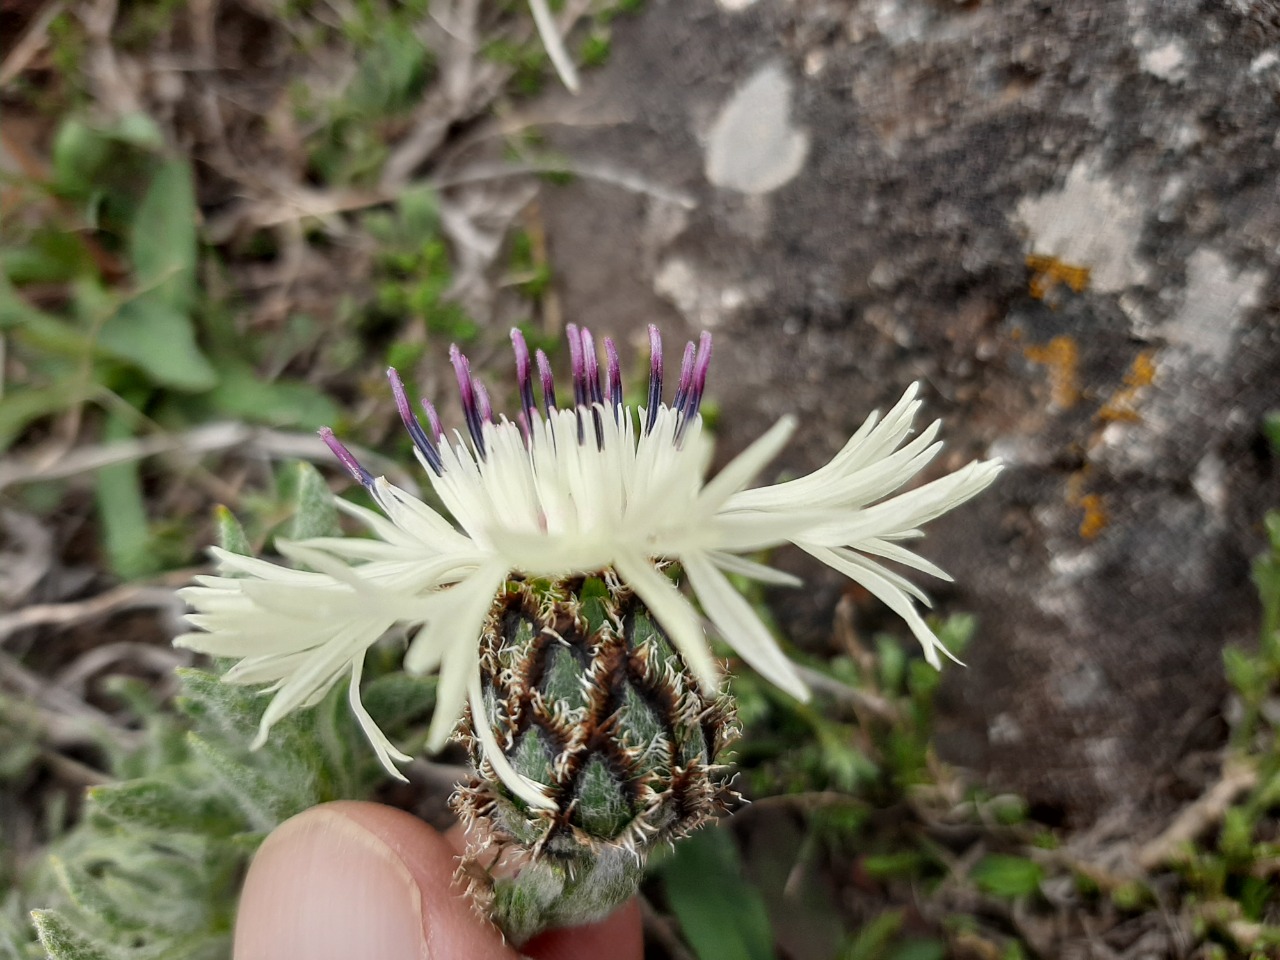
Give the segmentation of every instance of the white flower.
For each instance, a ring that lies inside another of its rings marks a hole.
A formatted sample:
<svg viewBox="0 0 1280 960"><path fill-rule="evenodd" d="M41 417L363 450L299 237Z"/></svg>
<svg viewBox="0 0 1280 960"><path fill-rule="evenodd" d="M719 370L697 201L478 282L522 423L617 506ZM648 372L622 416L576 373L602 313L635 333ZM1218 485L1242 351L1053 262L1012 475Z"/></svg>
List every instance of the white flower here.
<svg viewBox="0 0 1280 960"><path fill-rule="evenodd" d="M355 478L368 489L385 516L339 500L339 507L368 526L373 538L322 538L278 545L285 558L311 568L304 571L215 550L221 576L202 577L182 595L197 610L188 619L199 630L175 642L212 655L242 659L224 678L235 683L268 683L274 696L262 719L258 744L281 716L317 701L340 677L349 676L351 705L385 768L398 776L393 760L405 761L360 705L359 686L365 650L397 622L415 629L403 662L410 673L440 672L438 696L427 745L436 750L449 738L466 701L482 716L477 641L494 597L511 574L554 577L612 570L637 592L708 692L718 688L718 671L697 611L656 565L677 560L707 620L741 657L781 688L801 700L808 694L796 670L726 573L782 585L799 581L743 556L790 542L860 583L905 620L935 667L944 649L915 607L927 597L883 560L946 578L940 569L902 546L922 525L988 487L1000 469L997 461L978 462L905 493L897 493L940 452L937 421L908 442L919 406L914 384L883 419L873 413L831 462L808 476L769 487L745 488L782 448L795 424L785 417L708 482L705 477L713 449L698 412L710 360L710 335L685 348L677 392L670 406L662 401L662 352L658 332L650 327L651 373L646 406L624 407L618 354L607 338L604 384L591 334L569 327L574 396L572 407L557 408L549 363L541 351L536 355L542 407L536 403L533 364L521 334L512 332L522 410L515 423L492 414L487 395L456 348L451 351L469 434L445 435L433 408L424 402L427 427L417 419L395 370L388 371L398 410L452 522L412 495L365 471L327 429L320 433ZM491 762L507 784L533 805L550 805L538 785L519 776L503 758L485 724L476 724Z"/></svg>

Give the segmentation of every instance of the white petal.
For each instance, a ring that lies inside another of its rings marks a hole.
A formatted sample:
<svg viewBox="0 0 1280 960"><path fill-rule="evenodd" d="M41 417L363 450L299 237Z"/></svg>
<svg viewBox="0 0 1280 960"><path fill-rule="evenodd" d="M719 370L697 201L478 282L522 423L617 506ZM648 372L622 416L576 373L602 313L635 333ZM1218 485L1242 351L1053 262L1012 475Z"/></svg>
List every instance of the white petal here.
<svg viewBox="0 0 1280 960"><path fill-rule="evenodd" d="M245 579L242 588L244 595L261 608L302 620L320 621L331 620L368 603L371 592L362 594L350 585L324 577L327 582L296 584Z"/></svg>
<svg viewBox="0 0 1280 960"><path fill-rule="evenodd" d="M353 660L349 690L349 705L364 733L372 746L382 766L394 777L407 783L407 778L395 765L395 761L408 762L413 759L396 748L379 728L363 704L360 695L360 684L363 668L363 656Z"/></svg>
<svg viewBox="0 0 1280 960"><path fill-rule="evenodd" d="M915 529L966 501L988 487L1002 468L999 461L972 462L957 472L853 513L845 519L827 522L806 531L803 536L807 540L829 546L852 544L869 537L889 538L902 535Z"/></svg>
<svg viewBox="0 0 1280 960"><path fill-rule="evenodd" d="M809 698L809 692L791 662L781 650L748 603L713 565L699 555L682 557L682 563L689 577L691 588L725 641L763 676L797 699L804 701Z"/></svg>
<svg viewBox="0 0 1280 960"><path fill-rule="evenodd" d="M270 656L244 658L224 674L222 678L224 682L240 685L245 685L275 682L276 687L295 672L310 657L310 650L296 653Z"/></svg>
<svg viewBox="0 0 1280 960"><path fill-rule="evenodd" d="M420 605L420 615L424 625L405 654L404 667L408 673L420 674L440 664L441 670L435 707L428 735L428 748L434 751L441 749L458 721L466 695L466 685L478 656L479 639L485 618L506 575L506 570L493 565L479 568L466 579L423 600Z"/></svg>
<svg viewBox="0 0 1280 960"><path fill-rule="evenodd" d="M709 560L722 570L760 582L780 586L798 587L804 583L801 579L793 575L731 553L719 551L710 551L707 555Z"/></svg>
<svg viewBox="0 0 1280 960"><path fill-rule="evenodd" d="M279 688L263 715L254 745L259 747L265 740L271 727L280 719L319 693L323 694L351 664L356 657L363 657L365 651L382 631L373 632L356 626L349 628L310 654Z"/></svg>
<svg viewBox="0 0 1280 960"><path fill-rule="evenodd" d="M720 683L720 674L696 615L690 605L666 576L654 568L648 560L640 556L620 555L616 558L616 568L621 577L636 593L665 631L691 671L709 694L717 693Z"/></svg>
<svg viewBox="0 0 1280 960"><path fill-rule="evenodd" d="M920 588L900 574L888 569L881 564L860 552L861 543L858 550L846 547L831 547L831 552L849 564L851 569L868 570L887 581L895 588L927 607L932 607L932 602Z"/></svg>
<svg viewBox="0 0 1280 960"><path fill-rule="evenodd" d="M936 565L910 550L882 538L869 538L858 541L856 549L860 552L889 559L950 583L953 578Z"/></svg>
<svg viewBox="0 0 1280 960"><path fill-rule="evenodd" d="M731 513L722 512L715 517L712 527L715 547L725 551L737 552L752 552L773 547L807 535L813 528L824 528L833 523L838 514L832 511L780 511L737 510Z"/></svg>
<svg viewBox="0 0 1280 960"><path fill-rule="evenodd" d="M399 546L409 546L416 545L417 541L380 514L353 502L335 497L334 503L338 510L356 518L368 527L382 541Z"/></svg>
<svg viewBox="0 0 1280 960"><path fill-rule="evenodd" d="M472 713L472 727L481 743L485 758L491 765L501 781L514 793L532 807L544 809L555 810L557 805L546 795L546 786L518 773L507 759L497 741L487 720L480 683L479 672L476 668L468 685L469 700Z"/></svg>
<svg viewBox="0 0 1280 960"><path fill-rule="evenodd" d="M797 544L816 558L850 577L863 586L903 619L921 644L927 661L936 668L940 666L939 650L958 663L962 663L941 642L923 620L907 595L884 578L882 571L871 570L872 564L862 567L849 563L827 548L803 543Z"/></svg>
<svg viewBox="0 0 1280 960"><path fill-rule="evenodd" d="M305 582L314 579L316 575L256 558L236 554L213 546L208 552L218 561L218 569L224 573L235 573L270 581Z"/></svg>
<svg viewBox="0 0 1280 960"><path fill-rule="evenodd" d="M795 428L795 418L788 416L780 419L772 428L750 445L721 470L703 489L699 498L700 505L709 512L715 511L732 495L740 490L774 459L789 440Z"/></svg>
<svg viewBox="0 0 1280 960"><path fill-rule="evenodd" d="M374 494L394 524L434 551L452 551L467 549L466 538L457 529L422 501L380 477L374 484Z"/></svg>

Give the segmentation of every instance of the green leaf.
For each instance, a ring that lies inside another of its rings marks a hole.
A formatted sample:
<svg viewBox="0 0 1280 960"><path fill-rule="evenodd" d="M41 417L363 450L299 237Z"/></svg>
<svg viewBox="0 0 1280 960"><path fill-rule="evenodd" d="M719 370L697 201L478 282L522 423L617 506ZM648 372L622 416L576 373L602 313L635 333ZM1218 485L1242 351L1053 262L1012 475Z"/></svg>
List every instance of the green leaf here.
<svg viewBox="0 0 1280 960"><path fill-rule="evenodd" d="M92 809L116 821L137 827L167 830L192 827L197 824L213 833L230 833L238 829L239 820L225 803L212 796L203 796L170 782L155 778L93 787L88 793Z"/></svg>
<svg viewBox="0 0 1280 960"><path fill-rule="evenodd" d="M194 734L188 734L188 743L232 797L247 820L251 829L268 831L307 805L305 801L288 788L297 785L297 770L292 768L287 757L279 756L269 772L250 765L228 749L216 745Z"/></svg>
<svg viewBox="0 0 1280 960"><path fill-rule="evenodd" d="M1038 892L1043 876L1043 868L1033 861L1015 856L993 854L985 857L974 866L971 876L981 889L993 895L1010 899L1031 895Z"/></svg>
<svg viewBox="0 0 1280 960"><path fill-rule="evenodd" d="M236 742L247 743L255 733L267 701L252 690L223 682L215 675L206 671L190 668L178 668L176 672L182 684L182 691L177 700L178 708L194 721L196 726L207 735L215 735Z"/></svg>
<svg viewBox="0 0 1280 960"><path fill-rule="evenodd" d="M14 388L0 402L0 451L7 449L23 432L27 426L40 418L60 412L86 400L97 390L95 386L78 382L56 383L47 387L35 388Z"/></svg>
<svg viewBox="0 0 1280 960"><path fill-rule="evenodd" d="M63 123L55 136L52 148L52 161L54 181L62 192L77 193L91 188L97 171L107 159L111 149L110 140L79 119L73 118Z"/></svg>
<svg viewBox="0 0 1280 960"><path fill-rule="evenodd" d="M64 229L39 229L27 242L0 251L0 270L7 275L11 282L19 285L34 283L58 283L73 279L82 273L88 273L96 270L94 263L79 235Z"/></svg>
<svg viewBox="0 0 1280 960"><path fill-rule="evenodd" d="M1273 447L1280 452L1280 411L1272 411L1265 415L1263 423L1263 429L1265 434Z"/></svg>
<svg viewBox="0 0 1280 960"><path fill-rule="evenodd" d="M428 184L406 187L397 197L396 205L404 240L411 245L425 243L437 234L439 225L439 198L436 189Z"/></svg>
<svg viewBox="0 0 1280 960"><path fill-rule="evenodd" d="M156 383L194 392L211 389L219 380L216 372L197 345L191 311L195 303L196 223L198 215L190 172L185 161L169 161L160 167L134 215L129 238L129 251L134 270L134 294L103 326L97 339L101 348L140 367Z"/></svg>
<svg viewBox="0 0 1280 960"><path fill-rule="evenodd" d="M867 855L861 859L860 864L863 871L873 878L888 878L917 875L929 865L929 859L922 852L914 850L905 850L896 852L876 855Z"/></svg>
<svg viewBox="0 0 1280 960"><path fill-rule="evenodd" d="M164 148L164 136L157 124L148 114L140 112L123 115L109 128L109 133L117 140L145 150L158 151Z"/></svg>
<svg viewBox="0 0 1280 960"><path fill-rule="evenodd" d="M362 691L362 700L366 708L379 726L384 729L401 728L410 721L427 717L434 705L437 681L435 676L412 676L398 669L366 683Z"/></svg>
<svg viewBox="0 0 1280 960"><path fill-rule="evenodd" d="M1267 513L1264 522L1270 543L1270 550L1257 557L1253 564L1252 573L1262 607L1260 647L1268 665L1274 667L1280 664L1280 510Z"/></svg>
<svg viewBox="0 0 1280 960"><path fill-rule="evenodd" d="M218 543L221 548L231 553L243 556L252 556L253 552L242 526L232 512L225 506L220 504L215 507L215 519Z"/></svg>
<svg viewBox="0 0 1280 960"><path fill-rule="evenodd" d="M208 403L224 416L229 415L253 422L275 426L314 429L337 420L341 413L331 400L319 390L301 381L283 380L269 381L261 379L250 367L234 361L223 361L219 367L219 380L207 397Z"/></svg>
<svg viewBox="0 0 1280 960"><path fill-rule="evenodd" d="M114 954L105 950L102 946L93 942L84 934L76 930L61 916L50 911L36 910L31 913L42 945L47 953L50 960L118 960Z"/></svg>
<svg viewBox="0 0 1280 960"><path fill-rule="evenodd" d="M841 955L840 960L878 960L885 956L885 950L901 929L904 917L902 910L891 910L875 917L861 927L854 939Z"/></svg>
<svg viewBox="0 0 1280 960"><path fill-rule="evenodd" d="M185 161L173 160L160 167L134 215L129 240L129 250L136 288L181 312L189 310L195 299L195 276L197 251L196 224L198 216L190 170Z"/></svg>
<svg viewBox="0 0 1280 960"><path fill-rule="evenodd" d="M320 472L311 463L301 462L296 467L295 513L290 527L289 536L293 540L338 536L341 532L333 496Z"/></svg>
<svg viewBox="0 0 1280 960"><path fill-rule="evenodd" d="M876 650L880 676L879 681L881 689L889 693L896 693L900 691L905 681L908 661L905 651L901 643L891 636L881 634L875 637Z"/></svg>
<svg viewBox="0 0 1280 960"><path fill-rule="evenodd" d="M59 318L31 306L17 292L4 273L0 271L0 330L12 331L16 339L36 350L50 354L80 358L92 351L92 345L82 332Z"/></svg>
<svg viewBox="0 0 1280 960"><path fill-rule="evenodd" d="M946 960L948 953L946 942L935 939L912 939L903 941L888 953L888 960Z"/></svg>
<svg viewBox="0 0 1280 960"><path fill-rule="evenodd" d="M97 342L100 349L139 368L156 384L190 392L201 392L213 388L218 383L218 374L197 345L193 323L189 315L165 302L161 296L145 293L122 304L118 311L102 325Z"/></svg>
<svg viewBox="0 0 1280 960"><path fill-rule="evenodd" d="M144 925L137 916L121 911L118 904L104 892L101 882L94 882L85 871L70 869L61 857L50 857L50 864L60 886L72 902L88 915L109 926L124 930L135 930Z"/></svg>
<svg viewBox="0 0 1280 960"><path fill-rule="evenodd" d="M744 882L738 853L731 836L724 830L707 827L678 843L673 857L664 864L663 873L666 895L690 945L700 960L771 960L774 956L772 932L760 891Z"/></svg>
<svg viewBox="0 0 1280 960"><path fill-rule="evenodd" d="M125 462L101 468L96 475L96 498L105 549L110 567L117 575L126 580L139 578L155 571L157 563L152 551L150 532L137 462ZM103 436L108 441L125 439L133 435L129 425L122 417L114 414L108 417Z"/></svg>

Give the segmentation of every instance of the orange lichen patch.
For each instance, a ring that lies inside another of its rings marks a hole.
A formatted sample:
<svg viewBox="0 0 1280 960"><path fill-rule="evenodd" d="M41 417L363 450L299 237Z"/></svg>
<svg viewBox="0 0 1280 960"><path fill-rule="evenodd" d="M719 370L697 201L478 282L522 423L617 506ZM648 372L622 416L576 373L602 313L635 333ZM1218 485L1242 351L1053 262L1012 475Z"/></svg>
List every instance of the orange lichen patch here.
<svg viewBox="0 0 1280 960"><path fill-rule="evenodd" d="M1080 536L1086 540L1093 540L1109 525L1110 519L1101 494L1085 492L1085 483L1090 468L1086 467L1069 475L1066 486L1066 500L1069 505L1083 510L1079 531Z"/></svg>
<svg viewBox="0 0 1280 960"><path fill-rule="evenodd" d="M1155 380L1156 368L1150 351L1143 351L1135 357L1123 379L1123 383L1100 408L1096 415L1097 419L1104 422L1136 422L1139 418L1137 410L1140 391Z"/></svg>
<svg viewBox="0 0 1280 960"><path fill-rule="evenodd" d="M1078 382L1079 349L1075 341L1069 336L1057 336L1044 345L1029 345L1023 349L1028 361L1048 367L1052 402L1059 408L1064 410L1073 407L1080 397Z"/></svg>
<svg viewBox="0 0 1280 960"><path fill-rule="evenodd" d="M1075 293L1081 293L1087 288L1090 277L1090 268L1065 263L1055 257L1041 254L1028 254L1025 262L1031 274L1028 284L1028 293L1035 299L1042 300L1060 284L1064 284Z"/></svg>
<svg viewBox="0 0 1280 960"><path fill-rule="evenodd" d="M1094 540L1106 527L1110 521L1101 496L1095 493L1089 493L1080 498L1079 506L1084 510L1079 530L1080 536L1086 540Z"/></svg>

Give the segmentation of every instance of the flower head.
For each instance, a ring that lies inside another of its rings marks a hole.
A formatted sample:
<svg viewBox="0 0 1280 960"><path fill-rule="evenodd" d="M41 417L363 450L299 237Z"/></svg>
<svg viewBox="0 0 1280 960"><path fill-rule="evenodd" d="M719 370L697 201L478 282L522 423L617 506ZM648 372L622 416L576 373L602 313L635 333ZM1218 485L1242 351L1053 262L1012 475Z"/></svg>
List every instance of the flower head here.
<svg viewBox="0 0 1280 960"><path fill-rule="evenodd" d="M340 677L349 676L351 705L384 766L398 776L393 760L408 760L387 740L360 703L359 686L365 650L396 623L414 630L403 663L410 673L439 672L441 682L427 745L437 750L450 735L466 702L481 713L478 638L493 600L511 576L554 578L608 571L635 591L707 691L717 690L720 677L697 611L660 568L676 560L709 623L742 658L788 693L805 699L806 686L757 615L725 576L731 573L774 584L797 584L795 578L749 559L747 555L789 542L857 581L904 619L936 667L945 650L915 607L927 597L884 560L946 579L942 571L901 544L922 534L920 526L985 489L1001 469L997 461L975 462L915 489L899 493L940 451L937 421L910 439L920 402L914 384L883 418L873 413L832 461L806 477L750 490L747 485L779 453L795 426L785 417L708 481L712 448L699 412L709 367L712 340L707 333L684 350L674 399L665 403L661 339L650 326L651 365L646 405L633 409L624 404L618 351L606 337L604 371L590 331L568 326L573 402L560 408L546 354L531 355L519 331L512 332L521 409L514 420L494 416L487 392L456 347L451 350L466 428L446 435L434 408L424 401L422 422L395 370L388 371L392 393L419 458L451 520L384 478L371 476L327 428L320 434L354 478L370 492L382 514L339 500L339 506L369 527L371 538L322 538L278 544L283 556L311 569L301 570L215 550L221 576L205 576L182 595L197 610L188 620L202 631L186 634L177 643L212 655L241 658L224 679L239 683L269 683L273 698L262 719L259 742L281 716L318 700ZM495 743L483 746L503 781L533 805L547 804L538 787L512 770Z"/></svg>

